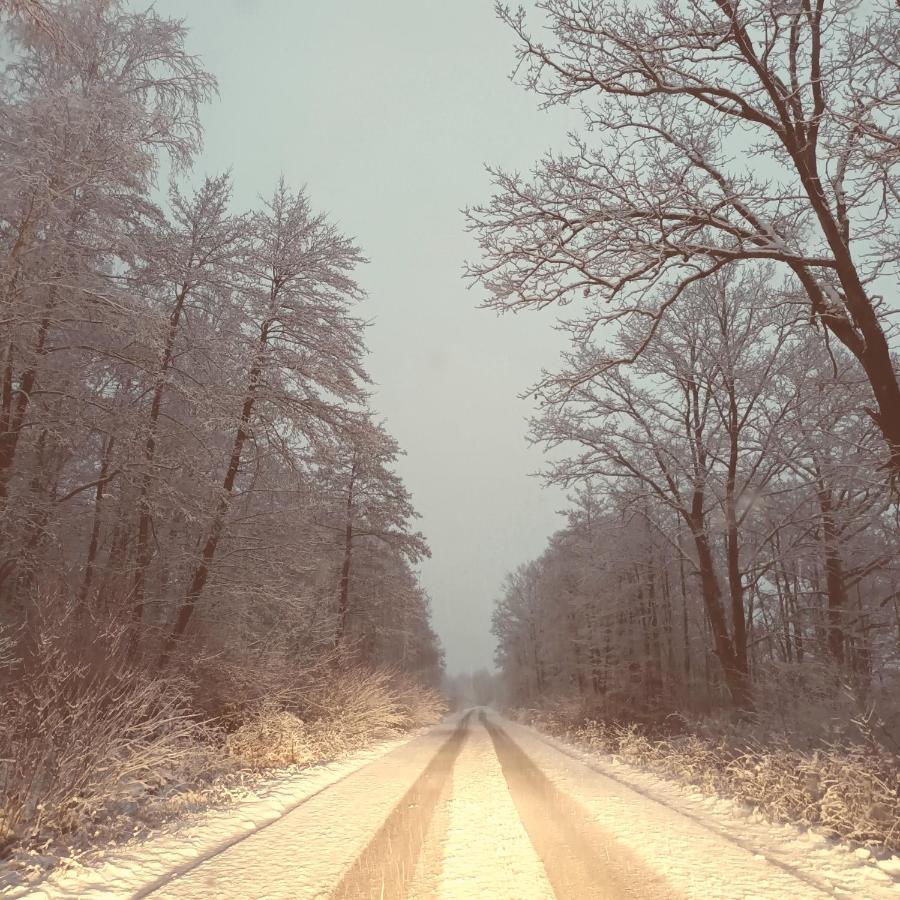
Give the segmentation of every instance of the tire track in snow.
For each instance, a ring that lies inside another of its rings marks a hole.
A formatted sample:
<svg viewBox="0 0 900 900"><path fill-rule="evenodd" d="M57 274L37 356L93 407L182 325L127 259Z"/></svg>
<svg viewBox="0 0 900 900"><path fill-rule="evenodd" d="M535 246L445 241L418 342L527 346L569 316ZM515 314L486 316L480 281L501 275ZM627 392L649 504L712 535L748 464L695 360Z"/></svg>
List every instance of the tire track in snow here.
<svg viewBox="0 0 900 900"><path fill-rule="evenodd" d="M505 721L505 730L539 770L545 772L561 793L579 796L581 804L599 825L643 858L665 861L667 878L683 896L702 898L714 897L729 898L807 898L833 896L837 893L830 884L758 848L716 824L679 807L596 765L571 748L528 727Z"/></svg>
<svg viewBox="0 0 900 900"><path fill-rule="evenodd" d="M438 804L446 795L446 788L451 777L454 764L468 733L468 723L471 713L467 713L428 766L400 801L343 878L331 896L332 900L362 900L403 897L415 874L417 862L424 846L426 835Z"/></svg>
<svg viewBox="0 0 900 900"><path fill-rule="evenodd" d="M593 771L640 795L648 801L662 806L678 815L683 816L701 828L756 857L764 855L767 862L826 896L831 896L833 892L832 885L780 859L769 850L764 850L750 841L739 837L705 817L699 816L652 793L631 781L593 762L582 753L553 738L549 738L534 729L529 729L539 740L573 760L582 764Z"/></svg>
<svg viewBox="0 0 900 900"><path fill-rule="evenodd" d="M337 785L356 774L358 770L353 769L332 782L290 804L264 822L246 831L240 832L222 841L183 864L174 867L133 893L132 900L141 900L160 890L169 884L214 859L236 845L261 832L265 829L280 822L283 818Z"/></svg>
<svg viewBox="0 0 900 900"><path fill-rule="evenodd" d="M163 885L152 897L192 900L239 897L296 900L328 897L405 795L456 730L457 721L453 719L368 764L259 831L255 831L196 867Z"/></svg>
<svg viewBox="0 0 900 900"><path fill-rule="evenodd" d="M651 871L597 825L590 815L575 801L555 787L552 783L506 732L482 712L480 717L491 737L512 797L529 837L543 864L556 896L562 900L618 900L622 898L674 898L678 896L662 876Z"/></svg>

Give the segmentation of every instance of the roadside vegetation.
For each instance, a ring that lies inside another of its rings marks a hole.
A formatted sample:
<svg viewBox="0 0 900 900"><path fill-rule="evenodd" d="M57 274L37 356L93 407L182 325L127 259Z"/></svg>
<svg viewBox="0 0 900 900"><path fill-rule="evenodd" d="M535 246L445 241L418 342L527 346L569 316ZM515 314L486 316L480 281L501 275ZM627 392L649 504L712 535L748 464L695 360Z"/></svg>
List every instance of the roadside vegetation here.
<svg viewBox="0 0 900 900"><path fill-rule="evenodd" d="M546 105L569 105L583 116L584 130L525 174L494 170L494 195L467 215L482 252L468 272L496 311L556 310L572 343L558 370L544 373L531 392L541 403L529 437L546 451L545 479L571 491L566 523L538 557L509 574L495 606L494 627L506 700L557 734L742 800L770 816L896 850L900 839L900 639L900 394L897 349L897 7L877 3L868 8L681 0L633 5L545 0L533 12L496 5L516 43L518 78Z"/></svg>
<svg viewBox="0 0 900 900"><path fill-rule="evenodd" d="M0 104L0 806L0 857L104 841L156 822L188 805L220 798L253 772L329 759L438 718L443 653L430 624L429 600L418 581L417 564L429 554L409 494L394 467L402 451L370 405L358 269L366 262L360 248L299 190L280 180L251 208L237 209L230 175L197 173L192 168L202 142L201 111L217 92L216 80L191 51L187 24L119 0L16 0L0 3L0 37L4 50Z"/></svg>
<svg viewBox="0 0 900 900"><path fill-rule="evenodd" d="M252 656L228 647L214 651L195 642L190 655L175 654L164 675L133 659L128 652L129 630L108 621L72 621L72 607L48 598L41 610L47 615L29 672L13 654L18 641L7 632L2 635L5 654L0 665L3 715L0 725L0 854L10 866L46 863L146 832L179 815L229 800L263 776L325 762L440 720L446 706L440 693L414 676L333 655L322 655L304 668L282 652L265 652Z"/></svg>
<svg viewBox="0 0 900 900"><path fill-rule="evenodd" d="M748 810L768 821L814 828L828 837L853 841L885 853L900 853L900 792L898 782L900 759L871 731L871 722L861 719L846 733L817 738L795 731L724 719L692 719L673 715L660 722L646 723L592 719L590 711L572 704L558 704L548 709L515 711L518 719L605 759L613 758L696 788L709 795L732 798Z"/></svg>

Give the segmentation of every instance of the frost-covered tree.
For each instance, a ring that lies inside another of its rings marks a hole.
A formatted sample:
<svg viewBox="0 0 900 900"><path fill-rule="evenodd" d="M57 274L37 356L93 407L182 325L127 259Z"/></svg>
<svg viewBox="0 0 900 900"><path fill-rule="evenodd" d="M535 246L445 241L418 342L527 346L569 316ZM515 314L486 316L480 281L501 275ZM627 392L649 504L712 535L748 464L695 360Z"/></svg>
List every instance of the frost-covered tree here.
<svg viewBox="0 0 900 900"><path fill-rule="evenodd" d="M3 188L0 197L0 233L5 251L0 278L0 293L9 325L5 343L0 419L0 497L7 496L23 434L29 427L30 407L45 389L55 391L54 371L68 366L92 344L90 332L95 327L115 327L130 304L120 301L117 274L136 255L135 234L157 212L148 198L162 151L180 165L187 164L199 143L198 105L214 91L215 82L184 49L184 28L151 12L127 13L121 3L98 2L60 4L54 19L66 37L59 43L17 21L10 34L15 54L5 73L5 88L0 105L0 131L3 135ZM83 338L70 348L57 334L63 324L84 323Z"/></svg>
<svg viewBox="0 0 900 900"><path fill-rule="evenodd" d="M780 0L658 0L634 5L604 0L549 0L536 4L545 17L545 33L528 28L524 11L497 4L498 14L516 34L522 81L547 103L577 106L585 119L586 136L574 136L568 153L548 154L528 177L496 170L493 201L468 213L484 254L470 274L489 289L488 305L501 309L583 303L573 333L586 338L602 324L627 318L642 323L643 339L622 353L599 352L568 378L576 383L611 365L636 358L690 288L737 264L767 260L805 293L809 319L826 339L830 334L851 353L864 372L875 404L869 411L884 439L893 473L900 473L900 386L890 343L897 257L898 73L898 7L894 3L859 4L785 3Z"/></svg>
<svg viewBox="0 0 900 900"><path fill-rule="evenodd" d="M167 391L191 392L192 379L185 377L185 358L197 353L199 337L196 333L185 335L185 323L191 314L207 319L219 312L213 307L228 300L235 288L248 237L245 219L230 213L230 179L226 176L207 179L192 196L186 197L174 186L169 194L173 220L147 236L152 242L145 269L136 273L136 283L153 298L156 330L150 338L150 346L157 351L157 359L147 362L147 375L154 381L149 391L143 449L137 486L137 531L135 543L132 592L136 619L141 620L147 572L152 559L153 499L154 490L162 481L157 461L160 421L165 411L171 421L177 421L178 416L165 409ZM196 414L196 403L191 411Z"/></svg>
<svg viewBox="0 0 900 900"><path fill-rule="evenodd" d="M879 461L879 431L862 406L866 383L846 350L828 349L806 328L795 303L773 303L767 270L747 268L705 279L686 292L629 369L597 367L589 380L574 376L594 367L596 350L581 342L567 358L567 368L542 390L543 412L533 425L533 438L553 451L547 478L579 490L568 528L553 537L546 553L507 584L495 618L501 664L524 695L566 690L584 697L603 695L615 708L687 704L699 676L703 694L712 699L720 682L737 708L749 709L772 664L817 664L831 679L821 690L834 696L846 681L863 695L893 657L889 615L896 612L896 521L889 479ZM622 324L614 341L623 356L645 339L639 324Z"/></svg>
<svg viewBox="0 0 900 900"><path fill-rule="evenodd" d="M681 520L693 542L705 606L712 629L715 651L736 704L749 703L746 611L741 530L754 508L754 501L785 466L784 456L773 451L773 441L796 403L795 394L773 390L790 355L796 323L790 309L772 312L765 295L765 272L755 272L738 281L721 276L698 285L670 315L666 327L640 355L630 373L610 368L578 386L550 395L545 416L536 424L535 437L550 447L574 445L577 455L554 464L551 477L564 484L605 477L637 484L670 509ZM572 358L569 372L583 371L593 365L588 348ZM624 328L619 339L625 353L643 337L632 328ZM721 572L716 558L719 533L724 536L725 573Z"/></svg>
<svg viewBox="0 0 900 900"><path fill-rule="evenodd" d="M346 405L361 401L365 375L361 365L363 324L350 310L362 295L353 277L353 270L363 259L357 247L322 216L313 213L304 193L291 194L282 179L269 202L251 218L251 238L241 287L244 317L240 338L244 338L246 367L238 392L229 398L233 407L233 434L219 493L198 558L173 626L172 641L183 635L208 579L218 545L226 527L231 498L242 472L249 468L244 449L251 446L255 464L262 454L275 453L290 461L294 447L313 444L346 419Z"/></svg>
<svg viewBox="0 0 900 900"><path fill-rule="evenodd" d="M406 487L393 469L401 450L395 440L369 415L363 415L339 433L333 443L323 449L318 458L316 474L322 487L324 525L335 530L341 549L341 561L337 608L336 645L342 644L347 633L351 612L351 586L355 544L362 540L382 546L380 552L395 554L413 565L431 554L423 536L411 530L413 520L418 517Z"/></svg>
<svg viewBox="0 0 900 900"><path fill-rule="evenodd" d="M184 23L113 0L49 0L0 6L0 27L10 54L0 90L0 295L4 308L0 376L0 611L36 648L46 596L62 597L77 622L120 622L128 633L129 661L165 672L192 660L180 645L205 646L237 666L315 667L333 654L339 579L346 546L331 529L346 498L343 448L355 445L353 499L353 597L359 601L360 630L375 629L365 664L408 666L433 683L443 660L414 565L427 548L409 525L416 515L393 465L400 449L366 409L363 324L354 311L362 295L354 274L363 259L357 246L283 182L254 212L233 209L229 175L194 179L189 167L201 141L200 107L215 91L215 81L188 49ZM158 191L163 170L172 178L169 193Z"/></svg>

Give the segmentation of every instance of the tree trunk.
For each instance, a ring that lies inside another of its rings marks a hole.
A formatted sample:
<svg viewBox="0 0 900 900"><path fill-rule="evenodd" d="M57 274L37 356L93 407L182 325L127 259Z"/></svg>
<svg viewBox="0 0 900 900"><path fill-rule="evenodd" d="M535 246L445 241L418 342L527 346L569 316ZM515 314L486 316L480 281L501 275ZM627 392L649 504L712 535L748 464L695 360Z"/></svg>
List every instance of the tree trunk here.
<svg viewBox="0 0 900 900"><path fill-rule="evenodd" d="M260 385L269 331L273 321L269 319L262 326L254 360L249 372L248 383L228 465L214 516L189 586L177 613L175 624L164 646L158 668L164 668L177 641L183 637L207 581L216 550L223 533L231 496L240 467L243 446L249 434L249 426L255 401Z"/></svg>
<svg viewBox="0 0 900 900"><path fill-rule="evenodd" d="M744 607L744 594L740 564L740 549L736 507L736 480L739 451L738 440L739 426L737 405L733 387L729 383L729 412L728 416L729 452L725 489L725 504L726 530L725 541L732 624L732 635L735 663L738 670L746 676L748 672L746 615Z"/></svg>
<svg viewBox="0 0 900 900"><path fill-rule="evenodd" d="M3 418L6 426L0 433L0 500L4 500L7 496L9 484L13 471L13 466L19 439L21 435L30 401L36 384L38 360L44 355L50 326L50 315L53 305L52 297L45 310L39 328L34 350L35 358L22 375L19 388L15 392L4 390L4 400L8 398L9 406L4 409Z"/></svg>
<svg viewBox="0 0 900 900"><path fill-rule="evenodd" d="M150 541L152 518L150 507L150 491L153 479L152 469L155 457L157 427L168 373L183 309L188 293L188 286L184 283L176 294L174 307L170 315L164 347L149 413L148 427L143 456L143 471L140 482L138 501L138 521L135 568L132 588L133 614L135 626L139 625L143 616L145 593L146 573L152 557Z"/></svg>
<svg viewBox="0 0 900 900"><path fill-rule="evenodd" d="M77 603L80 607L86 602L92 583L99 546L99 540L102 522L103 503L106 482L112 453L115 443L115 436L109 436L104 445L98 483L96 488L93 519L82 584L79 591Z"/></svg>
<svg viewBox="0 0 900 900"><path fill-rule="evenodd" d="M885 333L875 308L865 289L851 251L849 234L841 225L831 208L821 182L815 143L809 140L805 145L798 143L795 136L786 131L785 144L795 164L803 186L834 258L836 274L843 292L843 305L850 317L830 314L830 306L820 284L807 269L797 273L816 311L824 324L859 361L869 382L879 410L870 412L888 445L890 469L895 477L900 475L900 386Z"/></svg>
<svg viewBox="0 0 900 900"><path fill-rule="evenodd" d="M682 545L682 533L679 521L678 525L677 538L679 557L680 590L682 601L682 617L684 660L684 672L686 684L691 685L691 659L689 625L688 599L686 587L685 556Z"/></svg>
<svg viewBox="0 0 900 900"><path fill-rule="evenodd" d="M714 651L720 663L725 681L735 707L741 710L749 710L752 706L752 701L749 680L746 672L741 669L738 663L731 638L728 632L721 592L715 569L714 559L705 527L701 522L691 521L690 525L698 556L698 560L704 603L712 634Z"/></svg>
<svg viewBox="0 0 900 900"><path fill-rule="evenodd" d="M817 493L820 507L827 600L827 640L829 651L836 664L842 668L845 663L845 643L844 618L847 605L847 597L845 580L840 550L840 535L835 521L831 489L826 486L817 466Z"/></svg>
<svg viewBox="0 0 900 900"><path fill-rule="evenodd" d="M353 495L356 473L356 463L354 459L351 469L346 500L345 522L344 552L341 572L337 629L335 639L335 646L338 647L342 645L346 635L349 613L349 592L352 558L353 526Z"/></svg>

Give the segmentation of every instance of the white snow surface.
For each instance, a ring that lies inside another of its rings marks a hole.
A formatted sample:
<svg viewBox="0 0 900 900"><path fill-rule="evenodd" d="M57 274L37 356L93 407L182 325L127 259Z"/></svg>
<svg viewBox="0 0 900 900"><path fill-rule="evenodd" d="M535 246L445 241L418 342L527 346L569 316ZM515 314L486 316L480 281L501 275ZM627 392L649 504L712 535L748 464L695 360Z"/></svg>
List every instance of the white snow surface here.
<svg viewBox="0 0 900 900"><path fill-rule="evenodd" d="M490 737L484 725L473 715L469 723L469 735L457 759L453 772L439 894L439 900L471 900L475 898L516 898L520 900L551 900L555 896L542 864L529 839L510 794Z"/></svg>
<svg viewBox="0 0 900 900"><path fill-rule="evenodd" d="M178 823L171 823L149 838L134 841L112 848L98 860L87 866L72 862L65 867L54 871L40 884L14 887L0 893L14 900L62 900L66 898L82 898L86 900L109 900L139 896L163 880L278 820L290 810L410 741L410 737L383 742L339 760L309 768L274 780L257 788L236 804L208 811Z"/></svg>
<svg viewBox="0 0 900 900"><path fill-rule="evenodd" d="M614 839L645 860L648 866L663 873L672 886L688 898L768 898L772 900L833 897L873 900L900 899L900 859L878 861L870 854L855 853L850 845L831 841L814 831L789 825L778 826L753 816L733 800L705 796L697 790L615 760L586 753L522 725L501 719L504 728L558 788L576 798Z"/></svg>
<svg viewBox="0 0 900 900"><path fill-rule="evenodd" d="M141 897L167 898L327 898L455 728L460 718L455 715L423 735L382 744L338 762L283 777L239 803L162 831L150 839L112 849L96 865L55 872L37 888L16 887L2 896L51 900ZM730 800L709 798L690 788L616 761L585 753L489 712L498 726L504 729L556 788L579 803L609 839L603 851L611 855L618 849L662 876L681 897L717 900L802 900L832 896L869 900L900 899L900 860L878 860L865 850L830 841L812 831L764 823ZM550 881L521 821L488 732L475 713L468 718L468 733L454 765L446 805L437 811L429 830L430 853L423 857L420 884L429 884L427 897L450 900L502 898L506 900L543 900L554 896ZM638 897L654 896L635 883Z"/></svg>
<svg viewBox="0 0 900 900"><path fill-rule="evenodd" d="M202 900L239 897L294 900L327 896L361 853L390 813L423 771L455 727L456 721L452 719L359 769L350 777L317 794L272 824L254 833L180 877L174 879L151 895L155 899Z"/></svg>

